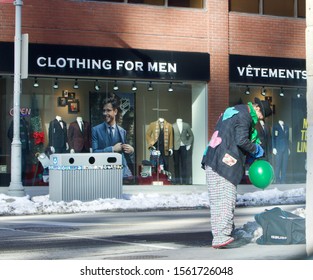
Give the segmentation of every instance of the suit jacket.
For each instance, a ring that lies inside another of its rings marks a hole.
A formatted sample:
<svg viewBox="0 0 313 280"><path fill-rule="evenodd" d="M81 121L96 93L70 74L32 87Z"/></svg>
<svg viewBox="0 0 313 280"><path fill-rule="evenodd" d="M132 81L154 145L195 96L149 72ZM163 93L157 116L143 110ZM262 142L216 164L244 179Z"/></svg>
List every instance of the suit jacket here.
<svg viewBox="0 0 313 280"><path fill-rule="evenodd" d="M49 125L49 146L50 146L54 147L56 152L65 152L66 150L66 143L68 142L67 137L67 124L62 119L61 121L63 124L63 129L61 126L58 120L56 119L55 119L51 121Z"/></svg>
<svg viewBox="0 0 313 280"><path fill-rule="evenodd" d="M113 152L113 148L111 144L110 136L108 132L108 128L107 124L104 122L92 128L92 148L94 153L109 152ZM123 175L123 177L128 177L132 176L132 172L130 170L128 166L133 159L134 154L130 155L125 153L122 153ZM117 125L116 126L116 132L121 140L122 144L126 144L126 130L121 127Z"/></svg>
<svg viewBox="0 0 313 280"><path fill-rule="evenodd" d="M68 140L69 148L74 150L77 154L78 153L84 150L89 151L91 147L91 132L90 123L85 121L83 121L83 130L82 132L77 121L73 121L75 122L70 123L68 130Z"/></svg>
<svg viewBox="0 0 313 280"><path fill-rule="evenodd" d="M93 152L97 153L98 152L113 152L113 148L110 141L110 136L108 132L108 128L106 123L104 122L92 128L92 146ZM117 129L116 133L118 133L120 137L122 143L125 144L126 142L126 130L121 127L120 126L116 125L116 129Z"/></svg>
<svg viewBox="0 0 313 280"><path fill-rule="evenodd" d="M160 133L160 125L159 121L151 122L146 132L146 139L148 146L148 148L152 147L158 140ZM163 128L164 134L164 153L165 155L169 155L169 149L173 149L173 128L171 124L164 120L164 124Z"/></svg>
<svg viewBox="0 0 313 280"><path fill-rule="evenodd" d="M264 124L264 129L262 126L260 123L261 122L258 122L255 127L257 129L259 138L261 142L261 145L264 150L264 157L267 159L269 159L272 153L272 141L271 134L269 126L265 123Z"/></svg>
<svg viewBox="0 0 313 280"><path fill-rule="evenodd" d="M287 124L284 124L284 131L282 128L279 123L277 123L273 125L273 133L272 138L273 136L273 148L276 148L278 154L289 150L289 128Z"/></svg>
<svg viewBox="0 0 313 280"><path fill-rule="evenodd" d="M192 145L194 137L194 136L189 124L185 122L183 122L182 125L182 130L180 133L177 123L174 123L173 125L174 137L174 150L178 150L180 147L182 142L185 145Z"/></svg>

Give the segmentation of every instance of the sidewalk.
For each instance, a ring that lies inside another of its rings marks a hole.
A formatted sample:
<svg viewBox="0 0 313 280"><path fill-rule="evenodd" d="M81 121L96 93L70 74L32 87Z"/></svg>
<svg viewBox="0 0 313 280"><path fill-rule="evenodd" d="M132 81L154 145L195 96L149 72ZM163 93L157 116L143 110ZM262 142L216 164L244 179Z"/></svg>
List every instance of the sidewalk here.
<svg viewBox="0 0 313 280"><path fill-rule="evenodd" d="M181 194L185 194L200 193L207 192L207 186L205 185L158 185L123 185L123 193L127 194L152 193L156 193L164 195L169 195L177 193ZM49 194L49 186L24 186L25 193L31 197L36 196L41 196ZM282 191L300 188L305 188L307 184L303 183L304 184L273 184L265 189L268 190L277 188L278 190ZM261 191L262 190L257 188L252 185L238 185L237 193L242 195L243 194L252 192ZM0 193L7 193L8 187L0 187Z"/></svg>

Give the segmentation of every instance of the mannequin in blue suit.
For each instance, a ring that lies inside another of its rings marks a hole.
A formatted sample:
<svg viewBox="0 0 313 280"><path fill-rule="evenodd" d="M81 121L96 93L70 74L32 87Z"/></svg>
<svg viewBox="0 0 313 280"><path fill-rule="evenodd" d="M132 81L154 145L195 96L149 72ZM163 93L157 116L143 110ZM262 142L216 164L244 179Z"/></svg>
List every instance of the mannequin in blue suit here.
<svg viewBox="0 0 313 280"><path fill-rule="evenodd" d="M275 171L275 175L276 183L286 183L286 175L289 153L290 153L289 146L289 128L287 124L286 124L281 120L279 120L278 123L274 124L273 127L273 153L275 157L275 163L274 167Z"/></svg>
<svg viewBox="0 0 313 280"><path fill-rule="evenodd" d="M121 127L117 125L116 120L119 115L119 105L117 100L113 98L109 98L104 101L103 112L104 122L92 128L92 149L94 153L109 152L116 152L122 154L123 166L123 177L131 177L132 173L128 167L126 157L127 155L130 159L134 152L134 148L130 145L126 143L126 130Z"/></svg>

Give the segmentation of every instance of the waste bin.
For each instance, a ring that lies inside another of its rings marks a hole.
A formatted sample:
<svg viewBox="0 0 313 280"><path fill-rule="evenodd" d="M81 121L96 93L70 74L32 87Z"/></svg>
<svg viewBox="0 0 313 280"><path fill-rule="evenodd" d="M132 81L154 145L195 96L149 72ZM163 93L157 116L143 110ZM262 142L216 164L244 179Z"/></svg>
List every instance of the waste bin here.
<svg viewBox="0 0 313 280"><path fill-rule="evenodd" d="M76 154L53 154L50 156L49 177L49 196L51 201L74 201L72 200L89 201L101 198L121 198L122 194L122 183L123 175L122 156L118 153L78 153Z"/></svg>

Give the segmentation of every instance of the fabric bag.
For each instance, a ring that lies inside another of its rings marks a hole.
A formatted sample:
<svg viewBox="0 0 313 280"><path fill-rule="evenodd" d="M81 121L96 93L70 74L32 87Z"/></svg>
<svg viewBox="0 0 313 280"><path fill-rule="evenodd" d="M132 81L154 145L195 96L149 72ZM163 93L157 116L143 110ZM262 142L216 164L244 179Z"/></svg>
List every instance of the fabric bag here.
<svg viewBox="0 0 313 280"><path fill-rule="evenodd" d="M264 245L275 245L298 244L304 244L306 240L305 239L305 220L306 219L287 211L285 211L278 207L274 208L258 214L256 214L255 217L256 222L262 227L263 233L261 237L256 240L257 244Z"/></svg>

